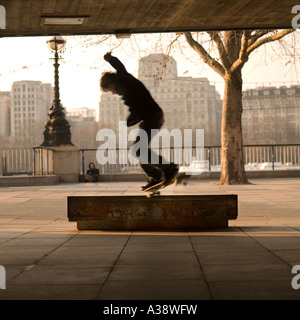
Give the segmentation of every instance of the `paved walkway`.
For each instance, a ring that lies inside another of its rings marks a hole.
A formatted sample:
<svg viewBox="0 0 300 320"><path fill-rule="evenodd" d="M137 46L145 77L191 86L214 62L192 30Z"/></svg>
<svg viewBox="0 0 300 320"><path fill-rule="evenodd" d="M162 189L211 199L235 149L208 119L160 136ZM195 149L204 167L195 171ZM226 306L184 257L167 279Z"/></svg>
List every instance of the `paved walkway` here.
<svg viewBox="0 0 300 320"><path fill-rule="evenodd" d="M270 180L252 180L250 185L234 186L220 186L210 181L190 181L189 186L164 189L163 194L239 194L239 215L237 220L231 220L229 229L210 230L199 232L120 232L78 231L75 223L67 222L66 201L67 195L114 195L118 194L131 195L139 194L139 182L83 184L65 184L43 187L20 187L0 188L0 264L6 268L6 290L0 290L0 299L178 299L300 299L300 290L293 289L291 283L294 276L291 272L293 265L300 265L300 179L274 179ZM300 284L300 279L296 283Z"/></svg>

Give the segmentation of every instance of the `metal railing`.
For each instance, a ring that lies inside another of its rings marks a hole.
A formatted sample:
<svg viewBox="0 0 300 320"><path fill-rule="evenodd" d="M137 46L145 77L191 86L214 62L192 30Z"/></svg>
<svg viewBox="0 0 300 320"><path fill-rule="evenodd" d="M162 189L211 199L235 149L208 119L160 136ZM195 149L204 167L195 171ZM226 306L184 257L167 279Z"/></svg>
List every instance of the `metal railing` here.
<svg viewBox="0 0 300 320"><path fill-rule="evenodd" d="M300 144L279 144L275 145L244 145L243 148L245 168L247 170L277 170L300 169ZM123 149L117 148L115 153L116 157L116 164L109 164L109 163L102 165L97 164L96 153L98 149L80 149L81 159L81 174L85 173L88 168L88 164L91 162L95 163L96 167L99 168L100 174L125 173L139 173L141 170L138 164L132 164L128 159L128 149ZM182 162L181 166L197 169L197 165L200 170L211 171L220 171L221 161L221 146L204 146L204 153L201 158L204 161L200 164L194 163L190 161L192 159L186 159L182 155ZM164 154L164 150L160 149L159 153L172 161L178 156L178 149L170 147L167 151L169 155ZM120 164L119 157L120 153L123 153L123 160L125 151L127 155L127 163L124 164ZM195 156L196 148L192 148L191 156ZM179 152L184 152L184 150L180 148Z"/></svg>
<svg viewBox="0 0 300 320"><path fill-rule="evenodd" d="M4 175L21 174L33 174L34 156L34 152L32 148L25 148L23 149L0 149L0 175L6 176Z"/></svg>
<svg viewBox="0 0 300 320"><path fill-rule="evenodd" d="M243 149L244 155L245 170L277 170L300 169L300 144L278 144L276 145L244 145ZM49 175L53 174L53 150L46 148L37 147L35 148L13 149L0 149L0 175L14 175L21 174L44 175ZM100 174L123 173L139 173L141 170L137 163L128 162L128 149L116 149L116 164L112 164L98 165L96 157L97 149L80 149L79 153L81 164L81 174L86 173L89 162L94 162L96 166L100 170ZM200 165L202 170L211 171L220 171L221 159L221 146L205 146L201 159L205 160ZM198 163L191 163L191 159L184 158L184 149L170 147L170 149L164 150L160 149L159 153L171 161L179 157L183 160L181 166L186 167L192 167L197 169ZM125 164L120 164L119 154L122 154L122 158ZM193 147L192 155L194 158L196 150Z"/></svg>
<svg viewBox="0 0 300 320"><path fill-rule="evenodd" d="M34 159L33 174L36 175L50 175L54 174L53 167L53 150L43 147L35 147L34 149L33 147L34 153Z"/></svg>
<svg viewBox="0 0 300 320"><path fill-rule="evenodd" d="M11 149L0 149L0 175L6 176L11 175L48 175L53 174L53 158L52 160L53 151L45 148L35 147L37 148Z"/></svg>

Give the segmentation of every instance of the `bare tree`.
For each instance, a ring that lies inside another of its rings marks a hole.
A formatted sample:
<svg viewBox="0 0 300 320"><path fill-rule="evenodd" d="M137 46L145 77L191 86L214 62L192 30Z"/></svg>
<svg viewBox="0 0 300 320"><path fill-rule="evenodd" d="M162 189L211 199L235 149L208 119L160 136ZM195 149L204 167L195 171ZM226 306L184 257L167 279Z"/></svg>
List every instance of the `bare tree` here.
<svg viewBox="0 0 300 320"><path fill-rule="evenodd" d="M264 30L254 31L249 30L245 31L231 31L219 32L213 31L208 33L217 50L218 56L218 60L212 57L200 42L195 39L192 33L188 32L183 33L186 40L189 45L201 58L204 62L224 79L225 85L223 101L221 137L221 167L220 184L243 184L248 182L244 167L243 151L242 128L242 68L248 60L251 53L264 44L279 40L288 34L294 31L294 29L287 29L289 30L277 31Z"/></svg>

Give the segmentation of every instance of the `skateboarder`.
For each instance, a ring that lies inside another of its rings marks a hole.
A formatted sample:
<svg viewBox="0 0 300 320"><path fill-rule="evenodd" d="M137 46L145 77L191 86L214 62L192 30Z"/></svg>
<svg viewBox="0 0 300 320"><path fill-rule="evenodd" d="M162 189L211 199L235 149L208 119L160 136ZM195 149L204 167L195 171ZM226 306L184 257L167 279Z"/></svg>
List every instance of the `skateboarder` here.
<svg viewBox="0 0 300 320"><path fill-rule="evenodd" d="M136 155L139 159L139 164L147 175L148 179L148 183L144 186L141 187L141 191L146 191L153 187L161 185L175 177L178 171L178 166L173 163L168 163L160 156L158 156L159 164L151 164L151 154L153 151L149 148L149 144L153 136L151 136L151 129L160 129L164 122L164 116L162 110L152 97L150 93L143 84L143 83L129 73L119 59L113 56L112 56L110 52L104 55L104 59L111 64L111 65L117 72L104 72L100 81L100 88L105 92L109 91L111 93L120 95L129 109L130 114L127 119L127 126L129 127L139 123L139 128L145 130L147 134L148 151L146 155L141 154L140 149L137 150ZM135 142L136 144L139 140L139 134Z"/></svg>

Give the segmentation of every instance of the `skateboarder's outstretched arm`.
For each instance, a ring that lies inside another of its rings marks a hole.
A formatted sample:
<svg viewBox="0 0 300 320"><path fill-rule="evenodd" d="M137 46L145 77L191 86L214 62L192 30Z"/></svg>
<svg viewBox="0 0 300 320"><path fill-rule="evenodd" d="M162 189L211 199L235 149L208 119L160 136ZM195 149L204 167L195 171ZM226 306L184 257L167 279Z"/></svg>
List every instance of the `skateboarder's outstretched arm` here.
<svg viewBox="0 0 300 320"><path fill-rule="evenodd" d="M119 59L111 55L111 52L109 52L104 55L104 59L111 64L112 67L120 74L128 74L128 73L125 67Z"/></svg>

